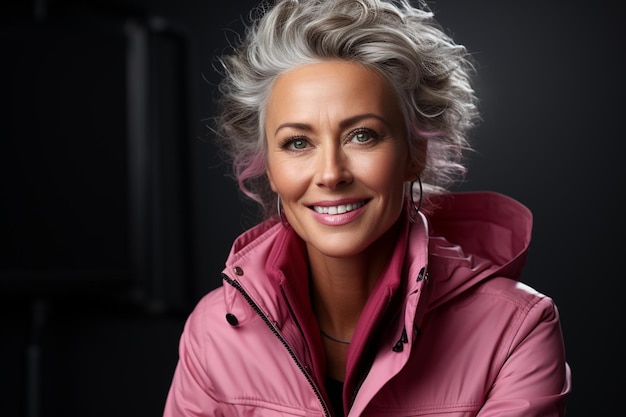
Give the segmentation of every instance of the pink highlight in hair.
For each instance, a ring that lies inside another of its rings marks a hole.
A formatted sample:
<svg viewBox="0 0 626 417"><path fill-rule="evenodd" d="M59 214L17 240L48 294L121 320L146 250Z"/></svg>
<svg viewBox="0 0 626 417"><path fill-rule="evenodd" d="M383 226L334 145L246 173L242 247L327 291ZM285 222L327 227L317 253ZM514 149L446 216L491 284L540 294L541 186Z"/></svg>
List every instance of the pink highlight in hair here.
<svg viewBox="0 0 626 417"><path fill-rule="evenodd" d="M248 189L245 184L246 180L256 177L264 173L265 169L264 157L260 154L252 154L252 155L236 160L234 166L235 173L239 186L243 193L252 199L262 204L263 203L260 197Z"/></svg>

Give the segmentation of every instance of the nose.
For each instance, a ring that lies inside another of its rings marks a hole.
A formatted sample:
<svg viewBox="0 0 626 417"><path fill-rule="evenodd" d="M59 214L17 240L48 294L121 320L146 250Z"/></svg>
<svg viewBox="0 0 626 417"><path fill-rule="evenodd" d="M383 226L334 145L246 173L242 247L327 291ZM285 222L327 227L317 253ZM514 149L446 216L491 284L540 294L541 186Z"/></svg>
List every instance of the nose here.
<svg viewBox="0 0 626 417"><path fill-rule="evenodd" d="M322 146L318 156L318 163L316 183L319 187L334 189L342 185L352 181L352 176L349 167L349 159L347 155L340 145L333 143L332 145Z"/></svg>

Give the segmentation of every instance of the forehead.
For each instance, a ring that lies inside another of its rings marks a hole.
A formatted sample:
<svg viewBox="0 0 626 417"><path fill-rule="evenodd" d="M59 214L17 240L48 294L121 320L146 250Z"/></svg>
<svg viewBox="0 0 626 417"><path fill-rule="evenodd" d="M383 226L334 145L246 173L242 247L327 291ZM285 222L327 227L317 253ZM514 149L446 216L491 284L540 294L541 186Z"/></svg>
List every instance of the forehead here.
<svg viewBox="0 0 626 417"><path fill-rule="evenodd" d="M346 61L325 61L305 65L295 68L279 76L273 86L268 100L267 115L270 119L277 116L283 117L294 116L301 114L321 112L339 116L347 113L372 112L383 113L390 112L396 112L398 108L397 100L392 88L382 75L375 70L354 62Z"/></svg>

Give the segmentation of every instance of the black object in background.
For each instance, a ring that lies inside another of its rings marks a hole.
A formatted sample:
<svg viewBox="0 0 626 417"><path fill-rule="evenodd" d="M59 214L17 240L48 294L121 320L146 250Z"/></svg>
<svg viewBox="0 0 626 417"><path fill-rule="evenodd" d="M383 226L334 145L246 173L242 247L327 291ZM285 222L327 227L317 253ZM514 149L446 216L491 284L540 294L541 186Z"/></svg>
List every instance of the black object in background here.
<svg viewBox="0 0 626 417"><path fill-rule="evenodd" d="M167 20L79 13L74 12L42 20L17 20L3 23L0 30L0 44L5 58L0 70L0 259L0 289L5 293L47 295L78 291L98 291L104 288L130 287L135 297L166 308L183 306L186 302L185 283L190 261L188 216L189 212L187 131L186 46L184 36L169 27Z"/></svg>
<svg viewBox="0 0 626 417"><path fill-rule="evenodd" d="M71 365L103 353L93 347L112 342L120 333L119 328L134 326L126 338L156 337L162 333L139 328L138 322L148 326L158 313L186 311L190 302L191 259L188 128L188 48L186 36L168 20L115 10L84 9L74 5L44 16L0 15L0 48L3 58L0 70L0 298L3 325L0 368L9 385L3 389L9 396L0 407L0 414L33 416L62 415L81 403L64 395L72 373L81 373ZM92 347L67 358L69 350L78 340ZM116 363L105 368L115 373Z"/></svg>
<svg viewBox="0 0 626 417"><path fill-rule="evenodd" d="M34 23L2 27L2 46L5 63L0 67L2 130L0 145L0 191L2 198L0 217L0 275L3 279L7 274L38 275L44 279L46 274L72 275L77 272L86 275L109 271L118 278L130 268L127 120L125 50L125 38L122 34L83 30L62 25Z"/></svg>

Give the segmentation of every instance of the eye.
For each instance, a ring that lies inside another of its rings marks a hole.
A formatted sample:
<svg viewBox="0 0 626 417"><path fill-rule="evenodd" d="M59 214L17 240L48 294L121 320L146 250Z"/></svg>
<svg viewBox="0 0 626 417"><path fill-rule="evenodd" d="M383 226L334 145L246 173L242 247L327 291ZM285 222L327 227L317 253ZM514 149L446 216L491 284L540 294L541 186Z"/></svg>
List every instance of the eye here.
<svg viewBox="0 0 626 417"><path fill-rule="evenodd" d="M281 143L281 147L284 149L291 150L301 150L306 149L309 145L307 141L304 138L300 137L291 137L286 139Z"/></svg>
<svg viewBox="0 0 626 417"><path fill-rule="evenodd" d="M379 135L375 132L369 129L361 128L351 132L349 136L350 140L359 143L367 143L372 141L378 139Z"/></svg>
<svg viewBox="0 0 626 417"><path fill-rule="evenodd" d="M305 141L301 139L295 139L291 142L291 146L295 149L302 149L306 148L307 144L306 141Z"/></svg>

